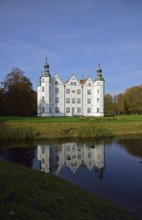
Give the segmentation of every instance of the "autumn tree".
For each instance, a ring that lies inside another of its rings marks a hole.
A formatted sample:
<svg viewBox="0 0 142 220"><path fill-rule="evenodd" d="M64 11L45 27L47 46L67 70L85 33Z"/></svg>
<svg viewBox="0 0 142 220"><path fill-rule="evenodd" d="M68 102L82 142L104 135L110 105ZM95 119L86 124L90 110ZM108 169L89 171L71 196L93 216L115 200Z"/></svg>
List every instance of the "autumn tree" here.
<svg viewBox="0 0 142 220"><path fill-rule="evenodd" d="M105 115L108 115L113 114L113 98L110 94L106 94L104 98L104 109Z"/></svg>
<svg viewBox="0 0 142 220"><path fill-rule="evenodd" d="M33 90L31 81L24 75L23 71L18 68L13 68L11 72L6 77L3 83L4 87L5 99L5 112L8 116L9 115L28 116L36 113L36 92Z"/></svg>
<svg viewBox="0 0 142 220"><path fill-rule="evenodd" d="M0 115L4 115L4 102L5 100L4 91L3 87L0 87Z"/></svg>
<svg viewBox="0 0 142 220"><path fill-rule="evenodd" d="M121 92L121 94L116 95L113 97L114 109L115 114L122 114L124 111L124 96Z"/></svg>
<svg viewBox="0 0 142 220"><path fill-rule="evenodd" d="M138 113L138 114L142 113L142 86L135 86L133 87L132 87L126 90L124 94L123 100L124 108L125 113L130 114L134 114Z"/></svg>

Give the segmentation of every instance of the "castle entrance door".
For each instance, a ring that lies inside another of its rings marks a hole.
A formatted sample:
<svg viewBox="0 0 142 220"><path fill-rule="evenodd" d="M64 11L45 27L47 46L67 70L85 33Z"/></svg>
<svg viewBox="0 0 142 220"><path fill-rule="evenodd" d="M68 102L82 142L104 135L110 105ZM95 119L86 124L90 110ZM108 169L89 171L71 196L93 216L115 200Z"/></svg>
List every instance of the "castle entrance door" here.
<svg viewBox="0 0 142 220"><path fill-rule="evenodd" d="M76 115L75 114L75 107L72 107L72 116Z"/></svg>

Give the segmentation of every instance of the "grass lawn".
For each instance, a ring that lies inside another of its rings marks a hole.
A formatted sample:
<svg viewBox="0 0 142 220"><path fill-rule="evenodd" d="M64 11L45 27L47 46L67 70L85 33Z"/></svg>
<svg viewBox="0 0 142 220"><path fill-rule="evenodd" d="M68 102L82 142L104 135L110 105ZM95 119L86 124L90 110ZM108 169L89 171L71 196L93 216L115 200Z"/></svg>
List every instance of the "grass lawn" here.
<svg viewBox="0 0 142 220"><path fill-rule="evenodd" d="M60 122L66 123L70 122L87 122L85 121L93 122L97 121L102 122L106 121L107 122L124 120L125 122L128 121L128 122L132 121L136 122L137 121L142 121L142 115L118 115L120 116L100 117L66 117L24 117L6 116L0 116L0 122L14 121L15 122L46 122L44 123L49 122L49 123Z"/></svg>
<svg viewBox="0 0 142 220"><path fill-rule="evenodd" d="M47 117L43 118L39 117L0 117L0 140L24 139L41 139L45 138L49 139L64 138L89 138L102 137L125 136L138 136L142 135L142 115L130 115L126 116L104 117Z"/></svg>
<svg viewBox="0 0 142 220"><path fill-rule="evenodd" d="M12 220L10 219L19 220L30 220L28 219L39 220L55 219L60 220L61 219L90 220L112 220L110 219L117 220L134 220L138 219L138 218L129 213L125 211L108 201L92 195L82 190L78 186L74 186L64 180L57 177L34 170L16 165L4 162L0 162L0 219L7 220Z"/></svg>

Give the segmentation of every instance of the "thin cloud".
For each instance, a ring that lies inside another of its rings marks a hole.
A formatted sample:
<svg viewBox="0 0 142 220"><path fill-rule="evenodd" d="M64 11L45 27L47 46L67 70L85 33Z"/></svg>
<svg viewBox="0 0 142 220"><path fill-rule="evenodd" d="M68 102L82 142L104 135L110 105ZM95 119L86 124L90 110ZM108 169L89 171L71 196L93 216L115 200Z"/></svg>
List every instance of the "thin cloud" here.
<svg viewBox="0 0 142 220"><path fill-rule="evenodd" d="M18 48L18 49L21 48L28 48L29 49L38 51L46 53L46 51L41 48L25 42L15 40L7 39L9 38L5 39L4 38L3 42L0 42L0 45L5 47Z"/></svg>
<svg viewBox="0 0 142 220"><path fill-rule="evenodd" d="M134 77L141 77L142 75L142 70L136 70L138 71L134 71L128 74L131 76Z"/></svg>

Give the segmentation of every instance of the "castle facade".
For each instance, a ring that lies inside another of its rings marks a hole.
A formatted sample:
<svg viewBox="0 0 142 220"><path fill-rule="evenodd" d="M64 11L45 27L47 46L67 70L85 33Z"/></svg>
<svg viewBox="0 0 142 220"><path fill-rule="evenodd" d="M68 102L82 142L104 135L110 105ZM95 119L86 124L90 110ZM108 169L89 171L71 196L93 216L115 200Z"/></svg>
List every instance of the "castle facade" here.
<svg viewBox="0 0 142 220"><path fill-rule="evenodd" d="M100 65L98 66L95 80L92 80L90 77L86 78L82 78L79 82L74 74L70 79L65 83L61 80L57 73L53 78L50 74L49 69L49 65L46 57L46 61L44 65L44 70L41 74L39 84L37 90L37 112L38 116L42 117L61 116L104 116L104 89L105 83Z"/></svg>

